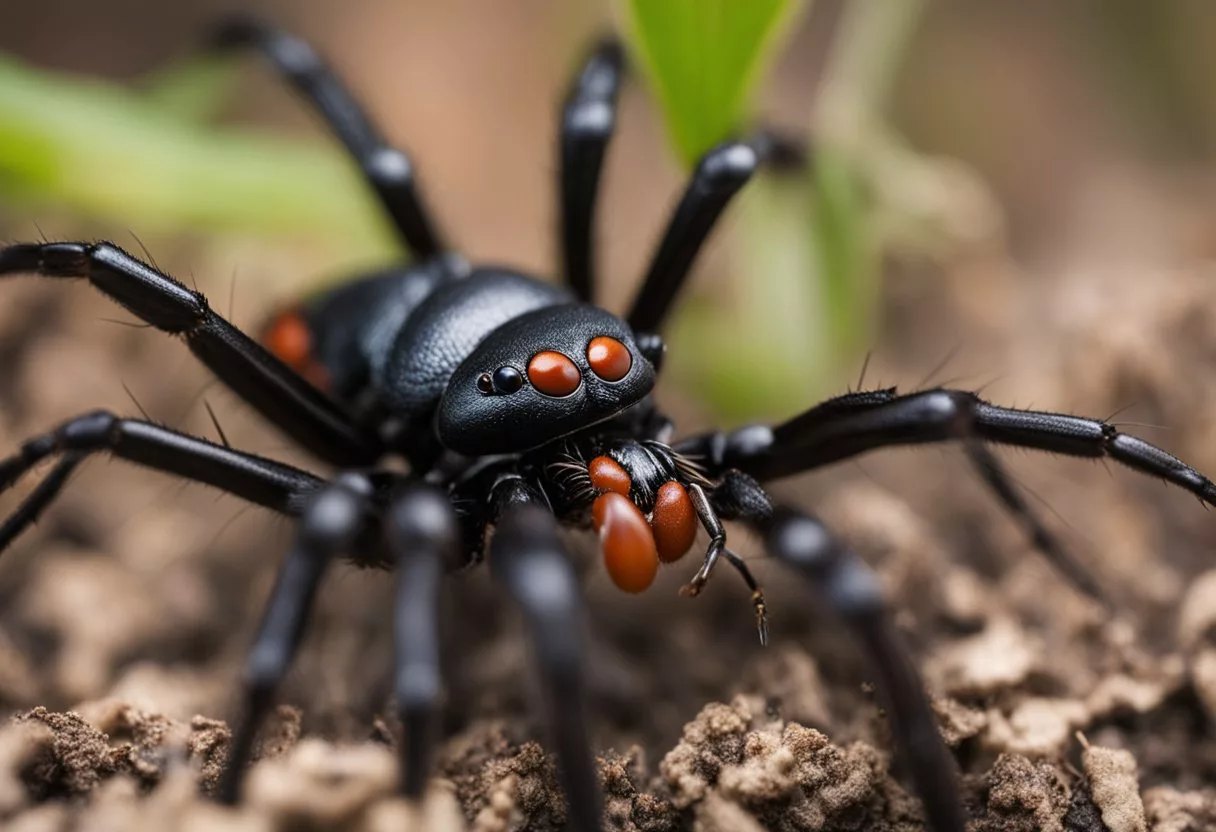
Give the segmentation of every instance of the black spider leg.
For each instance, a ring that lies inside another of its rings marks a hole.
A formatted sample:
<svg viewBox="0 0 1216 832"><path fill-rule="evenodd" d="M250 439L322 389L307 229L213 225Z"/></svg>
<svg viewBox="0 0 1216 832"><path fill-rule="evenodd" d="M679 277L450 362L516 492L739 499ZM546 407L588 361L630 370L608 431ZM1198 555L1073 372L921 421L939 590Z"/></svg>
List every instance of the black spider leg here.
<svg viewBox="0 0 1216 832"><path fill-rule="evenodd" d="M69 454L59 461L49 474L43 479L13 513L0 524L0 553L4 552L17 537L38 520L45 508L53 501L81 461L81 455Z"/></svg>
<svg viewBox="0 0 1216 832"><path fill-rule="evenodd" d="M972 438L965 441L966 451L970 460L984 481L1014 518L1020 522L1033 544L1060 573L1079 591L1105 606L1109 612L1113 612L1112 602L1093 573L1066 548L1047 528L1031 508L990 449L982 442Z"/></svg>
<svg viewBox="0 0 1216 832"><path fill-rule="evenodd" d="M65 242L41 244L19 244L0 248L0 275L30 273L52 278L85 279L143 321L167 333L180 335L197 358L232 390L278 428L315 455L330 463L354 467L371 463L381 454L380 439L356 425L343 408L293 371L248 336L209 308L205 297L110 243Z"/></svg>
<svg viewBox="0 0 1216 832"><path fill-rule="evenodd" d="M760 159L756 150L748 143L733 141L718 145L703 155L670 219L628 316L628 322L636 333L651 333L659 330L676 295L687 276L694 260L723 210L734 196L751 177L759 165Z"/></svg>
<svg viewBox="0 0 1216 832"><path fill-rule="evenodd" d="M763 490L751 477L736 471L727 471L712 497L722 517L742 521L762 534L767 551L815 585L824 601L848 624L864 647L881 680L880 690L890 711L893 737L924 806L930 827L937 832L963 832L965 825L957 774L953 760L939 732L923 683L891 620L878 579L867 565L815 518L790 507L774 507Z"/></svg>
<svg viewBox="0 0 1216 832"><path fill-rule="evenodd" d="M338 557L349 550L366 521L371 485L365 478L345 473L315 494L304 508L297 526L296 538L281 568L242 674L242 709L231 738L227 763L219 783L217 796L222 803L234 804L239 801L246 766L251 754L258 727L274 702L276 692L297 649L320 584L328 566Z"/></svg>
<svg viewBox="0 0 1216 832"><path fill-rule="evenodd" d="M751 591L760 644L766 647L768 640L767 609L762 589L743 560L726 546L726 532L710 500L701 485L693 483L688 488L693 507L711 540L701 566L689 583L681 588L681 594L690 597L697 597L708 581L713 569L720 557L724 557L739 573Z"/></svg>
<svg viewBox="0 0 1216 832"><path fill-rule="evenodd" d="M960 390L936 389L897 397L884 403L850 408L836 415L815 414L814 410L771 429L766 443L753 434L748 452L726 466L742 469L764 480L827 464L881 447L942 441L972 436L985 441L1079 457L1097 458L1108 457L1124 465L1178 485L1210 504L1216 504L1216 486L1206 477L1163 450L1136 437L1125 434L1106 422L1072 415L1007 408L985 402L972 393Z"/></svg>
<svg viewBox="0 0 1216 832"><path fill-rule="evenodd" d="M388 144L341 80L306 41L265 22L246 16L236 16L219 23L206 44L211 48L221 50L252 47L265 56L315 109L357 162L413 254L419 259L426 259L442 253L444 245L416 186L414 166L406 154Z"/></svg>
<svg viewBox="0 0 1216 832"><path fill-rule="evenodd" d="M577 580L571 563L558 536L556 522L542 494L518 477L501 479L492 492L492 517L498 518L490 550L491 573L521 607L532 636L536 660L542 680L563 790L569 807L569 828L577 830L599 830L602 824L602 805L597 772L587 732L586 685L584 675L585 640L583 635L582 608Z"/></svg>
<svg viewBox="0 0 1216 832"><path fill-rule="evenodd" d="M0 461L0 493L12 486L22 475L46 458L62 454L63 458L0 529L0 551L57 496L77 462L86 455L103 451L129 461L213 487L281 513L297 515L305 499L325 482L300 469L213 443L142 420L123 419L104 411L95 411L69 420L50 432L26 441L16 454Z"/></svg>
<svg viewBox="0 0 1216 832"><path fill-rule="evenodd" d="M454 509L443 492L431 486L412 485L396 498L387 515L386 531L389 549L394 556L398 571L398 589L395 607L396 694L398 714L403 727L403 739L400 749L400 789L406 797L419 798L425 790L436 733L442 689L439 658L438 605L440 585L445 566L457 562L459 543L459 529Z"/></svg>
<svg viewBox="0 0 1216 832"><path fill-rule="evenodd" d="M712 148L702 157L670 219L628 315L628 322L635 333L654 333L659 331L675 297L687 277L693 262L720 215L735 195L756 171L762 160L762 151L773 146L767 138L756 142L729 141Z"/></svg>
<svg viewBox="0 0 1216 832"><path fill-rule="evenodd" d="M993 405L965 390L936 389L898 396L891 390L869 391L830 400L776 427L750 426L730 434L702 435L679 444L678 452L705 455L712 469L737 468L765 481L817 468L882 447L971 439L1088 458L1109 457L1126 466L1176 484L1210 504L1216 505L1216 485L1189 465L1144 440L1122 433L1106 422L1065 414L1014 409ZM1104 602L1104 597L1094 579L1073 574L1084 569L1057 544L1042 542L1043 525L1025 510L1026 505L1000 469L977 457L972 449L972 459L991 488L1034 535L1036 544L1079 589Z"/></svg>
<svg viewBox="0 0 1216 832"><path fill-rule="evenodd" d="M562 256L565 282L583 302L594 302L594 223L601 171L606 150L616 124L617 101L624 71L623 49L616 40L605 40L594 49L575 80L567 96L562 115L560 142L561 165L559 176Z"/></svg>

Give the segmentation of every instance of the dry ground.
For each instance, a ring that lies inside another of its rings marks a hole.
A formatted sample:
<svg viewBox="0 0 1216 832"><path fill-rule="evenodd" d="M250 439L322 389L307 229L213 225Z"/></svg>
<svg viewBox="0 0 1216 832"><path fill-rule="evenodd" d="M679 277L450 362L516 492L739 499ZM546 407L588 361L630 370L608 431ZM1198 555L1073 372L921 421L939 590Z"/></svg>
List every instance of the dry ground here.
<svg viewBox="0 0 1216 832"><path fill-rule="evenodd" d="M480 570L452 577L444 599L448 697L439 767L427 805L413 810L393 798L395 726L388 703L391 580L343 567L334 572L250 779L248 806L232 813L195 797L197 783L208 789L223 759L239 664L284 545L287 527L214 494L99 458L87 465L46 520L5 555L0 576L0 705L15 717L0 732L0 819L11 830L558 829L565 815L532 701L522 629ZM1216 828L1216 571L1212 571L1216 523L1190 496L1114 466L1009 453L1011 466L1053 525L1102 579L1119 608L1113 617L1071 591L992 504L955 452L927 449L878 455L780 486L780 495L816 508L880 572L964 774L969 812L979 830L1199 830ZM727 577L695 602L675 598L687 567L670 568L650 593L634 600L612 591L581 544L593 641L594 712L611 828L628 830L919 830L918 808L893 774L884 719L855 646L837 620L746 542L739 543L768 582L774 637L767 650L755 644L746 594ZM1208 244L1197 240L1192 266L1171 271L1061 268L1046 289L990 252L959 258L944 271L905 268L893 277L869 383L917 380L958 339L969 347L945 374L1004 374L985 397L1104 416L1135 402L1119 417L1173 428L1127 427L1216 472L1216 288ZM27 281L6 285L0 313L0 446L6 448L91 404L134 412L121 381L156 419L214 436L199 397L211 401L234 445L285 454L285 444L194 368L186 351L152 333L101 321L114 311L89 293ZM200 251L186 249L167 264L183 273L223 273ZM254 321L265 303L246 282L236 318ZM2 502L9 508L37 479L30 478ZM218 280L203 287L219 299L227 288Z"/></svg>

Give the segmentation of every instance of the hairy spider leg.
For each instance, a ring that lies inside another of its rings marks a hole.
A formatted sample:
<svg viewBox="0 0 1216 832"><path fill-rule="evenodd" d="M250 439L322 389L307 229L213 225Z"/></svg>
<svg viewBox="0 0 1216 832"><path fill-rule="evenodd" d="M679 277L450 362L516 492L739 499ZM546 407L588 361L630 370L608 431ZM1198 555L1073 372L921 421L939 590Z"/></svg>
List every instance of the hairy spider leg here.
<svg viewBox="0 0 1216 832"><path fill-rule="evenodd" d="M751 178L762 164L777 172L802 171L810 158L810 150L804 143L770 127L754 133L747 141L726 141L712 148L702 156L661 237L627 318L635 333L656 333L662 328L674 300L687 278L694 261L722 213L734 197Z"/></svg>
<svg viewBox="0 0 1216 832"><path fill-rule="evenodd" d="M626 319L636 333L658 332L665 320L676 295L686 279L696 257L721 214L732 199L750 179L762 162L758 150L748 142L728 141L713 148L702 157L671 216Z"/></svg>
<svg viewBox="0 0 1216 832"><path fill-rule="evenodd" d="M262 54L296 89L318 113L355 159L414 256L420 260L439 255L445 247L416 185L413 163L403 151L389 145L349 90L309 43L273 25L246 15L239 15L223 20L211 34L205 45L216 52L250 47Z"/></svg>
<svg viewBox="0 0 1216 832"><path fill-rule="evenodd" d="M973 464L1003 504L1027 529L1036 545L1078 589L1105 603L1105 597L1094 577L1055 540L1031 510L984 443L995 443L1085 458L1110 458L1128 467L1178 485L1210 505L1216 505L1216 485L1192 467L1149 442L1124 433L1105 421L1057 413L1006 408L988 403L969 391L939 388L900 396L894 388L850 394L826 401L777 426L754 425L728 433L707 433L682 441L676 451L702 457L711 475L736 468L764 482L821 467L883 447L962 440Z"/></svg>
<svg viewBox="0 0 1216 832"><path fill-rule="evenodd" d="M42 513L56 498L83 458L81 454L72 453L64 455L50 472L0 525L0 556L15 539L38 520ZM7 489L7 485L0 483L0 493Z"/></svg>
<svg viewBox="0 0 1216 832"><path fill-rule="evenodd" d="M120 418L106 411L94 411L67 421L49 433L25 441L17 453L0 461L0 493L8 489L23 475L47 457L62 456L61 462L5 523L5 529L20 516L20 528L14 528L11 536L5 532L0 549L35 518L28 516L27 506L36 506L38 513L56 497L76 463L92 453L103 452L159 471L213 487L288 516L299 516L304 500L324 485L324 480L292 466L247 453L142 420Z"/></svg>
<svg viewBox="0 0 1216 832"><path fill-rule="evenodd" d="M1027 502L993 452L981 440L971 437L963 440L966 454L981 478L1014 519L1021 524L1032 544L1063 577L1071 583L1078 591L1104 606L1108 612L1113 612L1113 603L1094 574L1051 532Z"/></svg>
<svg viewBox="0 0 1216 832"><path fill-rule="evenodd" d="M387 546L399 570L395 612L395 694L404 732L400 748L399 789L405 797L419 798L425 789L437 727L442 685L439 666L438 597L444 565L454 561L460 540L455 512L440 489L412 482L394 497L388 509ZM351 554L352 547L373 516L373 484L362 475L347 473L317 493L306 506L297 528L297 539L284 562L248 657L242 678L244 701L217 796L230 805L238 802L255 736L295 655L324 574L335 558Z"/></svg>
<svg viewBox="0 0 1216 832"><path fill-rule="evenodd" d="M195 356L225 384L266 419L306 449L327 462L351 467L373 463L382 453L380 438L357 425L345 409L209 307L205 297L110 243L63 242L39 244L18 244L0 248L0 276L31 272L47 278L84 279L145 322L162 331L181 336Z"/></svg>
<svg viewBox="0 0 1216 832"><path fill-rule="evenodd" d="M585 302L594 302L595 287L594 240L594 224L601 172L606 151L616 125L618 96L625 70L623 51L618 41L607 39L598 44L589 56L568 92L561 117L559 187L561 226L560 238L564 280L579 299Z"/></svg>

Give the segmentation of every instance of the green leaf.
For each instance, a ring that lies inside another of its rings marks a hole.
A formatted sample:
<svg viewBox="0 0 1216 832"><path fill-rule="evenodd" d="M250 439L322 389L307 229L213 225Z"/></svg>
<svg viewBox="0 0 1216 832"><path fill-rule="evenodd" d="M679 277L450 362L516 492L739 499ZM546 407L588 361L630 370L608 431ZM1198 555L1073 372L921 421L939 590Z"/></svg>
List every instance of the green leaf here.
<svg viewBox="0 0 1216 832"><path fill-rule="evenodd" d="M676 375L712 407L717 420L735 424L759 418L775 418L810 404L819 397L833 367L822 359L830 351L825 341L828 334L816 323L824 316L818 312L815 249L805 231L811 194L804 179L763 176L740 195L741 246L731 253L730 273L745 278L727 282L711 303L707 297L686 300L671 325L669 360Z"/></svg>
<svg viewBox="0 0 1216 832"><path fill-rule="evenodd" d="M847 0L812 105L812 162L805 176L779 181L769 176L756 177L732 209L742 233L731 253L739 258L709 294L683 299L669 330L670 362L678 378L710 404L717 419L729 423L785 417L810 405L841 385L841 373L855 374L865 350L873 345L882 256L880 140L890 132L881 116L915 28L924 0ZM753 8L741 0L734 10ZM653 5L667 9L672 3L657 2Z"/></svg>
<svg viewBox="0 0 1216 832"><path fill-rule="evenodd" d="M872 318L877 299L879 256L878 243L873 232L872 206L867 194L864 176L853 160L829 142L817 148L811 173L813 202L812 219L810 225L817 261L815 272L818 276L822 302L821 326L825 329L828 358L837 361L847 360L870 344L873 335Z"/></svg>
<svg viewBox="0 0 1216 832"><path fill-rule="evenodd" d="M308 235L335 242L368 261L399 253L384 221L365 192L355 165L337 150L240 129L212 127L194 122L214 93L201 88L190 94L179 75L174 92L147 97L119 85L36 70L0 53L0 203L10 205L20 199L64 206L114 225L135 228ZM217 81L204 72L194 78L211 78L202 87Z"/></svg>
<svg viewBox="0 0 1216 832"><path fill-rule="evenodd" d="M634 51L661 106L669 133L682 160L691 167L707 149L738 132L747 121L749 96L801 4L800 0L624 0L626 24Z"/></svg>
<svg viewBox="0 0 1216 832"><path fill-rule="evenodd" d="M222 58L208 58L182 61L157 71L144 79L144 99L158 106L167 114L180 119L201 123L217 115L227 102L236 85L241 70L238 62Z"/></svg>

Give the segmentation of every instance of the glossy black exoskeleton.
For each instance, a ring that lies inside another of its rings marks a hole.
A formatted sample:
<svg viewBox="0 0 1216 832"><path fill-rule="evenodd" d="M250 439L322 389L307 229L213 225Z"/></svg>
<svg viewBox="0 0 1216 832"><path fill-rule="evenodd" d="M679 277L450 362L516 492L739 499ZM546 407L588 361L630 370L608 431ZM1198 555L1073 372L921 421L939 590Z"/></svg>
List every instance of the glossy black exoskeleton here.
<svg viewBox="0 0 1216 832"><path fill-rule="evenodd" d="M759 425L672 441L673 428L651 397L664 348L658 334L704 240L723 210L760 164L800 165L802 149L766 134L722 144L705 154L671 216L631 309L623 319L593 304L593 223L600 171L614 125L624 57L613 41L596 48L570 90L561 121L560 197L563 287L504 268L471 267L443 246L415 185L412 162L383 139L336 76L304 41L259 22L238 19L216 29L214 47L257 49L300 90L348 148L415 257L415 262L351 281L277 315L257 342L211 310L204 296L109 243L18 244L0 248L0 276L29 272L52 278L85 279L149 325L180 337L217 378L305 449L340 470L328 478L145 421L94 411L30 440L0 464L0 492L47 457L59 461L0 528L1 550L53 500L83 458L101 451L217 488L298 519L297 532L244 670L244 711L234 733L220 797L236 802L256 731L291 660L325 567L338 557L396 568L400 578L395 627L402 792L416 798L426 785L440 694L436 599L443 570L479 561L490 528L490 570L526 613L549 703L552 733L574 829L601 828L601 799L587 732L579 589L556 530L557 522L597 529L606 570L619 588L637 593L691 549L699 527L710 540L685 593L697 595L721 558L733 565L749 586L762 640L766 634L764 597L744 561L727 547L723 519L754 528L774 558L809 580L852 630L873 662L896 741L935 831L961 832L965 825L953 760L942 742L915 668L899 641L874 574L812 515L773 504L760 484L887 446L960 440L986 484L1027 529L1037 546L1083 591L1099 596L1098 586L1041 525L987 446L1000 443L1083 457L1106 457L1184 487L1208 503L1216 502L1213 482L1169 454L1096 419L996 407L963 390L935 389L900 395L893 388L837 396L777 426ZM393 456L405 459L408 475L378 464Z"/></svg>
<svg viewBox="0 0 1216 832"><path fill-rule="evenodd" d="M444 450L469 457L523 452L595 425L642 401L653 389L661 342L644 338L650 352L645 355L625 321L597 307L580 302L567 290L506 269L469 268L449 256L340 286L283 315L305 327L313 347L305 360L322 368L334 395L365 418L388 416L393 425L385 439L423 469ZM574 392L559 396L545 394L529 382L528 364L535 355L548 350L566 355L576 366L582 381ZM588 344L600 337L613 338L632 356L629 373L611 381L598 375L587 361ZM492 384L496 375L519 384L512 389ZM270 333L289 325L281 318L271 323ZM492 380L488 390L477 382L487 374Z"/></svg>

